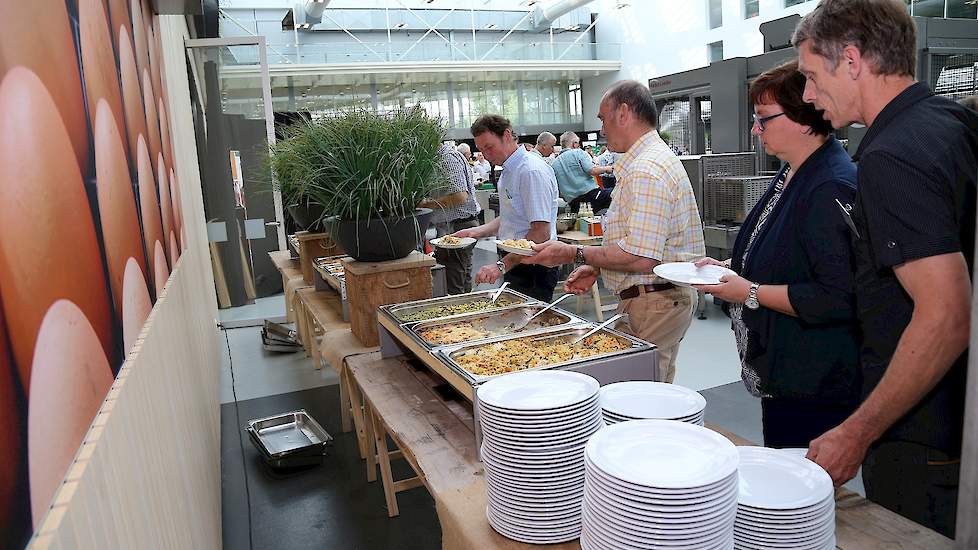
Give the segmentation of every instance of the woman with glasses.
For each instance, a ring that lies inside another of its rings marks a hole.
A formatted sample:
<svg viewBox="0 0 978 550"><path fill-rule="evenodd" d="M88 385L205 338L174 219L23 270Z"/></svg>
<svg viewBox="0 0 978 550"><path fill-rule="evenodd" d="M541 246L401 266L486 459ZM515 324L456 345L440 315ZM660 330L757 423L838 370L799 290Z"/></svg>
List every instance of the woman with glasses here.
<svg viewBox="0 0 978 550"><path fill-rule="evenodd" d="M858 404L861 389L850 263L850 232L847 208L855 199L856 167L839 142L830 134L832 127L813 106L802 101L806 78L797 71L797 62L793 61L760 74L748 90L755 112L752 131L768 154L775 155L784 163L766 192L742 224L730 261L722 262L708 257L698 264L726 264L739 274L725 277L720 284L697 287L723 300L730 316L742 365L742 379L750 393L761 398L764 441L768 447L807 447L810 441L847 418Z"/></svg>

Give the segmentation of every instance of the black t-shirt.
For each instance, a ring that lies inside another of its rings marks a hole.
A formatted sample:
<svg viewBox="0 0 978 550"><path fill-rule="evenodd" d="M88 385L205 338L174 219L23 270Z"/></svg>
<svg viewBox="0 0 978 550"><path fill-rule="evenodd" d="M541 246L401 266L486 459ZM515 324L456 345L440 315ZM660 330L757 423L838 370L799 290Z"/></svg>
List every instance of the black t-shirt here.
<svg viewBox="0 0 978 550"><path fill-rule="evenodd" d="M909 261L948 253L961 252L973 273L975 230L976 180L978 166L978 114L944 98L933 95L926 85L918 82L901 93L885 107L868 130L858 150L857 199L852 215L859 236L854 235L856 301L862 336L861 356L864 378L864 396L868 396L881 379L912 315L914 303L896 278L893 268ZM883 439L912 441L941 449L955 456L960 451L967 353L962 354L939 385L887 432Z"/></svg>

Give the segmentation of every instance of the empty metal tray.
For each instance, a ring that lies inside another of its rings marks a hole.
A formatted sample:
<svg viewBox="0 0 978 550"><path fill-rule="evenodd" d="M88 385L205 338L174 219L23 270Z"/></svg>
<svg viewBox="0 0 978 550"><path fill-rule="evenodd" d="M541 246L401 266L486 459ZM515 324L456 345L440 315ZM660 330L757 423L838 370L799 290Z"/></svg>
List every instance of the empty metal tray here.
<svg viewBox="0 0 978 550"><path fill-rule="evenodd" d="M325 445L333 439L303 408L295 411L248 421L248 431L253 442L269 465L275 467L293 467L320 463L325 452Z"/></svg>

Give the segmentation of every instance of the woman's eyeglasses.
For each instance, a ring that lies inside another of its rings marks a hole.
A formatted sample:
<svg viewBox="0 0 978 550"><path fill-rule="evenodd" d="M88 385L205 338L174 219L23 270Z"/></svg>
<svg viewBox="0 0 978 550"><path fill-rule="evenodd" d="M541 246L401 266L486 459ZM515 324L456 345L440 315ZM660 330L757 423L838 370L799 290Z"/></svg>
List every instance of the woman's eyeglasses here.
<svg viewBox="0 0 978 550"><path fill-rule="evenodd" d="M784 112L780 112L775 114L763 117L759 117L755 112L753 115L753 119L755 124L757 124L761 131L765 131L767 123L771 120L786 114Z"/></svg>

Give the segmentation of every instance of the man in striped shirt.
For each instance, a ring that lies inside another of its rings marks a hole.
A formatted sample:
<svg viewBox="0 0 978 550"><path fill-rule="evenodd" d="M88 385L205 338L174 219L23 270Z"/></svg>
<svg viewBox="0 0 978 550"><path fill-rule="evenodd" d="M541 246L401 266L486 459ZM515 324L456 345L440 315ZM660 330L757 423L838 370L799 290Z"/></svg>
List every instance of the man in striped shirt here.
<svg viewBox="0 0 978 550"><path fill-rule="evenodd" d="M564 290L579 294L589 290L600 274L606 285L620 297L619 312L628 313L630 330L636 336L658 346L660 375L663 381L673 382L679 344L690 325L696 301L695 290L677 287L653 274L652 269L660 263L696 260L705 255L702 226L691 185L682 164L657 133L657 112L649 89L636 81L621 81L607 91L601 101L598 115L610 150L624 153L614 167L618 180L604 224L604 244L599 247L577 247L554 241L535 246L538 255L525 258L523 262L550 265L574 263L578 266L567 280Z"/></svg>

